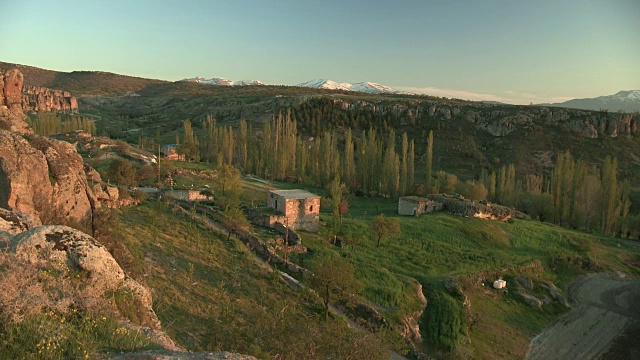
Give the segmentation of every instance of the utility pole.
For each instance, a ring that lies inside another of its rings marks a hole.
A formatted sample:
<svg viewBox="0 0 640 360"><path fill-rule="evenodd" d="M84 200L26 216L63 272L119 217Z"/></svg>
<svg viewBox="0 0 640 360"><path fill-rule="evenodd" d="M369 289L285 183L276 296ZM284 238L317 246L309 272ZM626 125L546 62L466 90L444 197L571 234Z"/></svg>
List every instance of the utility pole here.
<svg viewBox="0 0 640 360"><path fill-rule="evenodd" d="M285 224L286 222L285 229L285 266L289 265L288 264L289 251L288 246L289 231L288 230L288 218L285 218Z"/></svg>
<svg viewBox="0 0 640 360"><path fill-rule="evenodd" d="M158 191L160 191L161 184L160 165L160 144L158 144Z"/></svg>

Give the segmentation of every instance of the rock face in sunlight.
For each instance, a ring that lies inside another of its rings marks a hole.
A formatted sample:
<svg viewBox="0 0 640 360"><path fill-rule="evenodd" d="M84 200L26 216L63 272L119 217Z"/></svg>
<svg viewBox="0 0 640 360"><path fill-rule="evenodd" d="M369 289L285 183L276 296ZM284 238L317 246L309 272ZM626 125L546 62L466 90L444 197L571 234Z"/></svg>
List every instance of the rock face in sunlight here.
<svg viewBox="0 0 640 360"><path fill-rule="evenodd" d="M84 171L82 158L71 144L37 135L26 135L0 130L0 206L12 210L23 212L44 223L61 223L69 220L81 223L90 221L93 209L100 206L89 185Z"/></svg>
<svg viewBox="0 0 640 360"><path fill-rule="evenodd" d="M23 110L42 111L51 111L74 112L78 110L78 100L67 91L50 89L43 87L25 85L23 88L21 102Z"/></svg>
<svg viewBox="0 0 640 360"><path fill-rule="evenodd" d="M0 232L5 232L13 235L32 229L41 224L27 214L14 212L1 208L0 209Z"/></svg>
<svg viewBox="0 0 640 360"><path fill-rule="evenodd" d="M0 69L0 129L4 129L16 132L25 133L30 133L34 132L29 127L25 121L26 117L23 112L21 103L22 99L21 93L24 78L21 72L17 69L7 70Z"/></svg>

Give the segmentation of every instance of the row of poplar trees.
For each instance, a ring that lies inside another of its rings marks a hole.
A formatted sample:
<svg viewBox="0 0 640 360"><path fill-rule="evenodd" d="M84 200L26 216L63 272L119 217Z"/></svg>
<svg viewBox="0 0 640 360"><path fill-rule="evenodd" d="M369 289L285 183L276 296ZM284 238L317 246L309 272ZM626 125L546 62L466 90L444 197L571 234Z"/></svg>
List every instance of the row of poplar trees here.
<svg viewBox="0 0 640 360"><path fill-rule="evenodd" d="M557 155L554 168L549 175L529 174L517 181L515 166L511 164L500 168L490 173L483 170L480 176L480 181L488 190L488 199L523 210L541 220L550 221L556 224L589 231L596 231L611 235L624 235L628 232L631 219L629 213L631 206L630 196L631 186L628 180L620 181L617 176L617 159L607 156L601 167L590 165L581 160L576 160L568 151Z"/></svg>
<svg viewBox="0 0 640 360"><path fill-rule="evenodd" d="M28 118L27 121L29 125L34 131L37 134L48 136L57 134L66 133L77 130L81 130L92 135L96 135L96 126L95 121L87 117L74 115L61 115L54 112L46 112L40 111L35 118Z"/></svg>
<svg viewBox="0 0 640 360"><path fill-rule="evenodd" d="M291 120L288 112L279 114L256 131L243 119L237 128L218 126L214 117L208 115L202 125L202 135L197 138L188 120L183 123L184 135L180 149L188 158L237 167L248 173L270 179L299 182L316 186L325 186L338 176L350 190L373 195L394 197L409 194L419 194L439 192L458 192L476 200L485 199L521 209L542 220L576 228L598 231L608 234L619 234L625 232L630 206L629 196L630 182L617 180L617 160L606 157L602 168L587 165L583 160L576 160L567 152L558 155L554 169L550 175L525 175L518 181L514 164L503 166L491 172L483 169L476 180L459 182L456 176L442 171L433 172L433 132L429 133L426 144L426 179L415 180L415 143L404 132L399 145L393 128L384 136L372 129L355 134L349 128L341 135L333 128L314 138L306 138L298 133L296 121Z"/></svg>
<svg viewBox="0 0 640 360"><path fill-rule="evenodd" d="M396 133L392 129L387 136L380 136L373 128L355 135L349 128L342 136L334 129L314 138L305 138L298 132L296 122L291 120L289 114L281 113L269 122L265 122L257 132L242 119L237 129L227 126L218 126L213 116L207 116L202 125L203 131L199 139L193 134L192 125L188 120L183 123L184 137L179 149L189 159L213 162L219 165L228 164L261 177L278 180L292 180L313 185L325 186L338 175L349 189L365 193L386 196L398 196L412 192L415 180L415 145L413 140L409 141L406 133L403 134L400 146L396 146Z"/></svg>

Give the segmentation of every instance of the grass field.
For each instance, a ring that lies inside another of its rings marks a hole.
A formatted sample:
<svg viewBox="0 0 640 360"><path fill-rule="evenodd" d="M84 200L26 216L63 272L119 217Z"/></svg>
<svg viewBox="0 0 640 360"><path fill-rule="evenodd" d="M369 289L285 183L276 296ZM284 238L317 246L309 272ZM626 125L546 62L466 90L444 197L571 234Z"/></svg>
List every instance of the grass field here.
<svg viewBox="0 0 640 360"><path fill-rule="evenodd" d="M217 234L186 215L172 210L166 203L150 202L140 206L125 209L120 217L123 239L134 255L143 265L146 272L144 279L153 291L154 308L168 333L181 345L192 351L234 351L262 358L303 359L324 358L332 354L344 358L351 356L355 358L385 358L387 346L376 336L350 331L343 320L336 316L324 321L322 304L316 295L307 290L292 290L275 272L267 271L239 241L227 241L225 234Z"/></svg>

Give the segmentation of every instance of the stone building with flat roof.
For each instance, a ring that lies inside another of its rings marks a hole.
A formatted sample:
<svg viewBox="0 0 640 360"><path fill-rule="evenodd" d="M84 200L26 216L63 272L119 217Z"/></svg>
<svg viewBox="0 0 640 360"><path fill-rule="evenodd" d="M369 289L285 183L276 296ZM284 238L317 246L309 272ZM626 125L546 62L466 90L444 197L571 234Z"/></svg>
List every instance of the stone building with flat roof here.
<svg viewBox="0 0 640 360"><path fill-rule="evenodd" d="M406 196L399 198L398 207L398 214L401 215L419 216L423 213L428 213L440 210L442 210L443 204L429 199L416 196Z"/></svg>
<svg viewBox="0 0 640 360"><path fill-rule="evenodd" d="M312 232L317 232L319 228L320 196L316 195L304 190L297 189L295 190L270 190L267 195L267 206L275 211L275 214L269 216L268 225L273 227L277 221L295 230L304 230Z"/></svg>

